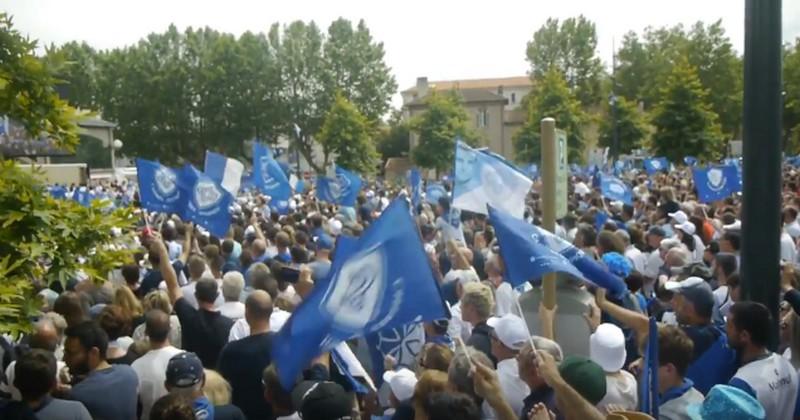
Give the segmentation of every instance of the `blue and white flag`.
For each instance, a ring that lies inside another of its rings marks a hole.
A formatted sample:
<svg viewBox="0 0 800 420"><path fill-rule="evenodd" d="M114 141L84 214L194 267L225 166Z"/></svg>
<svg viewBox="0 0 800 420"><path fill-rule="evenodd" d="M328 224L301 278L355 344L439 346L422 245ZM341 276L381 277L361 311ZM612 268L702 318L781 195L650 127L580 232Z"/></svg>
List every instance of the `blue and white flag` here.
<svg viewBox="0 0 800 420"><path fill-rule="evenodd" d="M659 368L658 341L658 328L655 318L650 317L649 324L649 333L644 355L641 381L639 384L640 389L639 392L640 397L639 411L649 414L654 418L658 418L658 409L660 404L659 397L659 389L658 372Z"/></svg>
<svg viewBox="0 0 800 420"><path fill-rule="evenodd" d="M263 194L268 195L271 199L270 205L278 207L284 207L288 205L288 201L291 196L291 186L288 179L278 163L272 156L272 154L268 147L258 142L253 142L253 173L251 177L251 181Z"/></svg>
<svg viewBox="0 0 800 420"><path fill-rule="evenodd" d="M602 195L612 201L619 201L632 206L632 189L621 180L615 177L607 175L600 175L600 186Z"/></svg>
<svg viewBox="0 0 800 420"><path fill-rule="evenodd" d="M538 178L539 176L539 169L537 164L533 163L526 165L523 169L525 173L530 179L534 180Z"/></svg>
<svg viewBox="0 0 800 420"><path fill-rule="evenodd" d="M706 168L692 168L695 187L698 195L698 200L702 203L707 203L721 200L726 198L742 189L737 168L733 166L718 166Z"/></svg>
<svg viewBox="0 0 800 420"><path fill-rule="evenodd" d="M487 214L487 205L503 210L519 218L523 217L525 209L525 199L533 183L530 179L512 165L493 154L483 152L473 149L464 143L457 141L455 157L455 173L453 191L453 207L481 214Z"/></svg>
<svg viewBox="0 0 800 420"><path fill-rule="evenodd" d="M317 198L323 201L330 203L348 207L355 206L358 195L361 188L362 182L361 178L356 174L346 170L337 165L335 169L335 178L320 176L317 177L316 190Z"/></svg>
<svg viewBox="0 0 800 420"><path fill-rule="evenodd" d="M137 175L138 180L140 204L142 208L155 212L181 214L188 196L179 186L181 172L177 170L164 166L157 162L141 159L136 159Z"/></svg>
<svg viewBox="0 0 800 420"><path fill-rule="evenodd" d="M212 234L220 238L226 235L231 223L230 208L234 201L233 196L218 183L205 174L199 171L190 164L182 169L179 185L186 197L181 216L183 219L192 221L206 229Z"/></svg>
<svg viewBox="0 0 800 420"><path fill-rule="evenodd" d="M556 272L563 272L579 278L584 276L574 267L566 257L556 251L558 244L550 244L554 235L545 235L543 230L504 211L490 206L488 210L490 223L494 227L500 248L500 252L506 267L505 278L512 286L516 287L532 280L536 280L549 273Z"/></svg>
<svg viewBox="0 0 800 420"><path fill-rule="evenodd" d="M652 175L656 173L661 171L665 171L669 170L669 161L664 157L654 157L652 158L644 159L644 166L646 171L648 175Z"/></svg>
<svg viewBox="0 0 800 420"><path fill-rule="evenodd" d="M422 178L420 173L418 169L414 168L410 170L408 179L410 187L410 196L414 210L416 210L421 202L422 190Z"/></svg>
<svg viewBox="0 0 800 420"><path fill-rule="evenodd" d="M384 364L385 355L392 356L397 362L397 368L407 368L414 371L417 365L417 358L425 343L425 336L423 324L417 322L382 330L367 336L366 340L373 368L372 372L378 386L383 382Z"/></svg>
<svg viewBox="0 0 800 420"><path fill-rule="evenodd" d="M85 207L89 207L93 198L93 193L85 186L78 187L73 193L72 199L81 205Z"/></svg>
<svg viewBox="0 0 800 420"><path fill-rule="evenodd" d="M425 201L430 204L434 205L438 204L439 198L448 194L445 188L442 184L435 182L429 182L426 188L425 193Z"/></svg>
<svg viewBox="0 0 800 420"><path fill-rule="evenodd" d="M414 222L410 215L408 201L401 199L393 201L375 222L368 227L355 245L336 255L328 279L318 283L311 293L294 312L275 338L272 353L282 386L291 390L297 377L311 359L344 341L415 322L444 318L447 311Z"/></svg>
<svg viewBox="0 0 800 420"><path fill-rule="evenodd" d="M54 198L59 199L65 199L67 194L67 191L65 187L60 185L55 185L49 188L50 195Z"/></svg>
<svg viewBox="0 0 800 420"><path fill-rule="evenodd" d="M237 195L241 184L242 176L244 172L244 165L239 161L211 151L206 151L204 170L205 174L218 183L235 197Z"/></svg>
<svg viewBox="0 0 800 420"><path fill-rule="evenodd" d="M687 156L683 158L685 165L692 167L696 166L698 162L698 159L695 157L691 156Z"/></svg>

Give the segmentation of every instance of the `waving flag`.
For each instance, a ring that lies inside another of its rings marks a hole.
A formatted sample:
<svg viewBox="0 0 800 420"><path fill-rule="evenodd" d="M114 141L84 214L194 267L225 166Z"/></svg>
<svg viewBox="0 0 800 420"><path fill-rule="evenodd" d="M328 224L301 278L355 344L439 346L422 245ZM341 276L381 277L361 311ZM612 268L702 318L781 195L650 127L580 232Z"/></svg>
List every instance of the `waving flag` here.
<svg viewBox="0 0 800 420"><path fill-rule="evenodd" d="M658 328L655 318L650 317L649 324L649 334L645 350L642 377L639 384L641 397L639 410L644 413L650 414L653 418L658 418L659 396L658 370L659 366L658 343Z"/></svg>
<svg viewBox="0 0 800 420"><path fill-rule="evenodd" d="M233 196L218 183L205 174L190 165L188 165L182 170L179 185L186 197L181 217L186 220L190 220L203 227L216 237L224 237L229 229L231 222L230 208L234 201Z"/></svg>
<svg viewBox="0 0 800 420"><path fill-rule="evenodd" d="M242 176L244 172L244 165L239 161L211 151L206 151L204 170L205 174L218 183L231 194L237 196L240 187Z"/></svg>
<svg viewBox="0 0 800 420"><path fill-rule="evenodd" d="M316 192L318 199L334 204L350 207L355 206L356 200L362 185L362 180L358 175L336 165L335 172L335 178L320 176L317 177Z"/></svg>
<svg viewBox="0 0 800 420"><path fill-rule="evenodd" d="M279 371L280 381L285 388L291 389L298 375L312 358L344 341L407 324L446 317L446 309L414 223L409 213L409 206L406 200L399 199L393 201L376 221L366 229L355 245L334 259L330 275L325 281L319 282L311 293L294 312L275 339L272 354Z"/></svg>
<svg viewBox="0 0 800 420"><path fill-rule="evenodd" d="M81 205L85 207L89 207L93 198L92 192L85 186L78 187L73 193L72 199Z"/></svg>
<svg viewBox="0 0 800 420"><path fill-rule="evenodd" d="M425 343L425 334L423 324L417 322L379 331L366 337L366 341L371 358L373 375L379 386L383 382L384 364L385 356L392 356L397 362L397 368L405 367L413 371L417 365L417 358Z"/></svg>
<svg viewBox="0 0 800 420"><path fill-rule="evenodd" d="M515 217L504 211L490 206L488 211L490 222L493 227L500 246L500 252L506 267L506 279L512 286L516 287L529 281L538 279L546 274L554 272L564 272L579 278L584 276L574 267L566 257L559 253L548 242L555 236L542 234L543 230L535 226Z"/></svg>
<svg viewBox="0 0 800 420"><path fill-rule="evenodd" d="M50 194L53 198L60 199L65 199L66 197L66 192L67 194L66 188L60 185L55 185L50 188L49 189Z"/></svg>
<svg viewBox="0 0 800 420"><path fill-rule="evenodd" d="M737 168L733 166L716 166L718 167L700 168L693 168L693 176L695 185L698 195L698 200L703 203L707 203L721 200L726 198L742 189Z"/></svg>
<svg viewBox="0 0 800 420"><path fill-rule="evenodd" d="M408 179L410 187L410 194L413 207L416 210L419 205L421 200L422 188L422 178L420 173L418 169L414 168L410 170Z"/></svg>
<svg viewBox="0 0 800 420"><path fill-rule="evenodd" d="M487 204L500 209L522 219L525 209L525 199L533 182L511 164L493 154L485 153L473 149L458 140L455 155L455 173L453 191L453 207L481 214L487 214Z"/></svg>
<svg viewBox="0 0 800 420"><path fill-rule="evenodd" d="M627 185L621 180L615 177L607 175L600 175L600 182L601 192L603 196L613 201L620 201L631 206L632 202L632 191L628 185Z"/></svg>
<svg viewBox="0 0 800 420"><path fill-rule="evenodd" d="M692 167L697 165L698 159L695 157L691 156L687 156L683 158L685 164Z"/></svg>
<svg viewBox="0 0 800 420"><path fill-rule="evenodd" d="M439 198L443 196L447 196L447 192L444 186L439 183L433 182L429 183L425 191L425 201L430 204L434 205L438 203Z"/></svg>
<svg viewBox="0 0 800 420"><path fill-rule="evenodd" d="M523 168L524 172L529 178L533 180L538 178L539 176L539 169L537 164L533 163L527 165Z"/></svg>
<svg viewBox="0 0 800 420"><path fill-rule="evenodd" d="M291 197L291 186L283 170L273 157L271 152L268 147L258 142L253 142L253 173L251 177L252 183L263 193L271 197L270 205L280 208L287 207L289 198Z"/></svg>
<svg viewBox="0 0 800 420"><path fill-rule="evenodd" d="M179 182L180 172L174 169L164 166L157 162L137 158L136 163L140 202L142 207L153 212L170 213L181 214L188 195L179 187Z"/></svg>
<svg viewBox="0 0 800 420"><path fill-rule="evenodd" d="M652 175L656 173L661 171L665 171L669 170L669 161L664 157L652 157L644 160L645 169L648 175Z"/></svg>

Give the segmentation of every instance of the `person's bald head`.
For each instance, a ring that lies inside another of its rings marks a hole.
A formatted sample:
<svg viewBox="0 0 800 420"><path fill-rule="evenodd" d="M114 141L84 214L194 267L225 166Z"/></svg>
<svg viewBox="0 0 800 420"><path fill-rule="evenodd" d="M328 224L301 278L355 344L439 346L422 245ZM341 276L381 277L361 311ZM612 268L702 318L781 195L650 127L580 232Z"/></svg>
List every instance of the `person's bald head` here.
<svg viewBox="0 0 800 420"><path fill-rule="evenodd" d="M260 239L255 239L252 244L252 254L257 257L258 257L262 255L266 252L266 244L264 240Z"/></svg>
<svg viewBox="0 0 800 420"><path fill-rule="evenodd" d="M34 327L34 332L30 337L29 344L31 348L46 350L51 352L55 351L60 339L58 331L52 320L45 318L43 318L36 323Z"/></svg>
<svg viewBox="0 0 800 420"><path fill-rule="evenodd" d="M262 290L254 290L247 298L245 302L245 317L248 323L252 326L253 323L268 323L273 310L273 305L272 300L269 294Z"/></svg>
<svg viewBox="0 0 800 420"><path fill-rule="evenodd" d="M170 330L170 315L159 309L151 309L145 315L145 331L151 343L162 343L167 340Z"/></svg>

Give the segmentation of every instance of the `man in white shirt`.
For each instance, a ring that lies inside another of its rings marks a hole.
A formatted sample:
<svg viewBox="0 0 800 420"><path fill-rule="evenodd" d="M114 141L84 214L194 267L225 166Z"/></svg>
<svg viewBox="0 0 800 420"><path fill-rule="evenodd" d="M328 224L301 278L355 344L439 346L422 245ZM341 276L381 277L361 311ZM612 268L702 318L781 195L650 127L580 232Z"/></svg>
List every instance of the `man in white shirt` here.
<svg viewBox="0 0 800 420"><path fill-rule="evenodd" d="M213 279L213 276L206 276L206 263L204 259L197 255L189 257L187 264L189 272L189 283L181 288L184 299L197 310L199 307L195 294L195 289L197 281L205 277ZM220 293L215 300L215 307L218 308L224 303L224 299ZM221 281L214 279L217 283L219 288L221 286Z"/></svg>
<svg viewBox="0 0 800 420"><path fill-rule="evenodd" d="M782 260L793 263L797 260L797 251L795 242L788 231L788 226L783 229L781 234L780 241L780 255Z"/></svg>
<svg viewBox="0 0 800 420"><path fill-rule="evenodd" d="M625 248L624 255L631 263L635 271L644 274L647 261L647 256L644 254L637 248L631 244L630 234L625 229L619 229L614 233L623 241Z"/></svg>
<svg viewBox="0 0 800 420"><path fill-rule="evenodd" d="M793 207L786 207L783 211L783 219L785 231L790 235L792 239L797 239L800 235L800 224L797 219L798 213L797 209Z"/></svg>
<svg viewBox="0 0 800 420"><path fill-rule="evenodd" d="M765 410L767 419L790 419L795 417L795 406L798 394L798 373L787 359L767 349L770 338L771 315L768 309L761 303L744 301L735 303L730 309L726 327L729 345L736 350L742 365L728 384L738 388L751 395L759 401Z"/></svg>
<svg viewBox="0 0 800 420"><path fill-rule="evenodd" d="M502 268L499 256L495 255L486 262L485 269L489 280L495 287L495 314L499 317L512 313L512 308L515 304L515 300L519 298L519 293L513 289L510 283L504 281L503 277Z"/></svg>
<svg viewBox="0 0 800 420"><path fill-rule="evenodd" d="M221 314L233 320L244 319L245 306L240 300L241 294L244 287L244 278L242 274L237 271L232 271L225 274L222 281L222 293L225 302L219 308Z"/></svg>
<svg viewBox="0 0 800 420"><path fill-rule="evenodd" d="M149 338L151 350L131 364L139 380L139 395L142 406L142 420L148 420L153 405L158 399L168 393L164 385L167 365L171 357L183 351L171 346L168 338L170 330L170 316L157 308L147 312L145 316L146 333Z"/></svg>
<svg viewBox="0 0 800 420"><path fill-rule="evenodd" d="M497 372L501 390L516 415L521 415L525 399L531 393L528 385L520 378L518 363L516 357L519 352L530 340L525 323L519 316L508 314L502 317L491 318L487 321L488 325L494 329L490 334L492 355L497 359Z"/></svg>

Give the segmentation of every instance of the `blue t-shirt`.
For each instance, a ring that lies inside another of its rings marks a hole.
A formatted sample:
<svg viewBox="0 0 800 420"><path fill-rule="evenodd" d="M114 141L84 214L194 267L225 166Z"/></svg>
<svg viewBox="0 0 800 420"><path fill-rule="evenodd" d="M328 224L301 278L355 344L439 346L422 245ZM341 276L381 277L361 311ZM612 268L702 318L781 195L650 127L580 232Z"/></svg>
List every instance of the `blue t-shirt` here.
<svg viewBox="0 0 800 420"><path fill-rule="evenodd" d="M133 420L137 419L138 378L134 370L129 365L111 365L111 367L91 372L83 381L72 387L69 395L70 399L81 402L88 410L94 419L121 420Z"/></svg>

